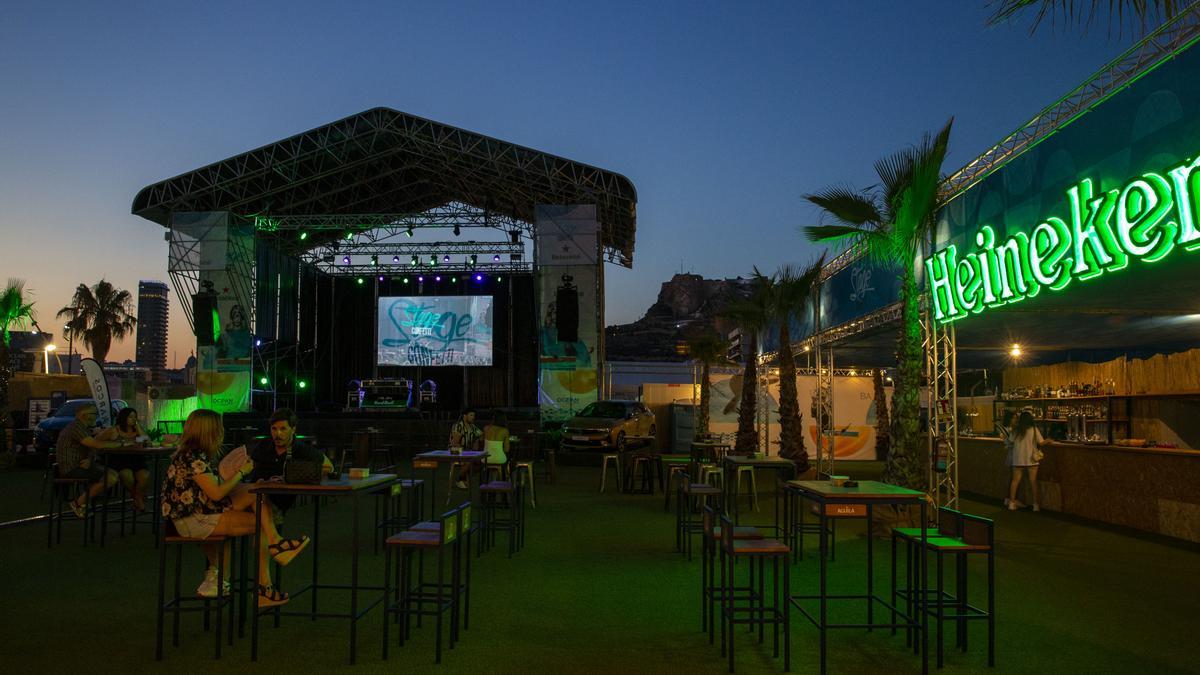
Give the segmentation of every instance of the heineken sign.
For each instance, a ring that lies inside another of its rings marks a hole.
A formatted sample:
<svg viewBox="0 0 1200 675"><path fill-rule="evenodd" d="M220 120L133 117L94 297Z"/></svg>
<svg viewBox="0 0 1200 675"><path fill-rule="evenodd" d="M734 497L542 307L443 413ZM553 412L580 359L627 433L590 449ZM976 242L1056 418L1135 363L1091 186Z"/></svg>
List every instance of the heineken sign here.
<svg viewBox="0 0 1200 675"><path fill-rule="evenodd" d="M991 308L1022 301L1048 289L1055 292L1075 283L1122 270L1135 261L1150 263L1163 259L1178 249L1200 250L1200 157L1157 173L1149 172L1128 181L1122 186L1103 191L1090 179L1084 179L1066 191L1062 215L1050 215L1027 232L1019 232L1000 242L991 226L983 225L975 235L975 250L966 252L950 244L924 261L936 320L945 324Z"/></svg>

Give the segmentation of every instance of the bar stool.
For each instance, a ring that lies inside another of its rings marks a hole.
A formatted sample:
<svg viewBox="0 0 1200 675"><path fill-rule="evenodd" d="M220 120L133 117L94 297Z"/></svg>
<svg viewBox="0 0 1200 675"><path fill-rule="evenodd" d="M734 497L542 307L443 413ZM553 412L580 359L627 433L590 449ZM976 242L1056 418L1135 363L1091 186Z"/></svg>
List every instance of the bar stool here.
<svg viewBox="0 0 1200 675"><path fill-rule="evenodd" d="M163 660L163 635L166 612L171 612L173 616L172 635L172 645L178 648L180 614L186 612L204 612L204 624L207 631L210 613L215 611L214 650L214 660L221 657L222 629L222 615L228 607L227 640L229 645L233 645L234 609L235 605L233 592L223 592L225 580L223 564L218 564L218 576L217 581L218 597L213 599L182 595L181 589L181 568L183 546L191 544L199 545L215 543L222 544L218 560L224 560L226 549L233 544L233 538L220 535L211 536L205 539L183 537L176 531L172 520L164 518L159 553L158 584L158 603L156 619L157 634L156 639L156 660ZM166 568L167 548L175 546L176 552L174 568L173 597L166 599Z"/></svg>
<svg viewBox="0 0 1200 675"><path fill-rule="evenodd" d="M720 516L722 562L721 567L721 623L722 656L727 654L729 672L735 672L735 626L741 624L759 627L758 641L762 645L765 635L765 625L773 626L773 656L778 658L780 647L780 627L783 633L784 671L790 671L790 646L788 600L790 596L790 585L788 556L791 550L785 543L772 539L734 540L734 524L726 515ZM736 592L737 587L735 564L739 558L748 560L751 572L747 585L752 589L750 594L739 596ZM769 559L772 563L771 605L766 604L767 598L765 586L765 563ZM783 570L782 589L779 582L781 566ZM758 564L757 574L754 573L754 563ZM753 588L757 576L757 589ZM780 605L781 592L784 601Z"/></svg>
<svg viewBox="0 0 1200 675"><path fill-rule="evenodd" d="M519 483L522 488L528 486L530 497L530 503L533 508L537 508L534 480L534 470L535 460L530 459L528 460L521 460L514 463L512 471L512 480Z"/></svg>
<svg viewBox="0 0 1200 675"><path fill-rule="evenodd" d="M424 479L401 479L370 493L375 496L374 515L374 526L377 536L373 538L373 553L378 553L380 541L423 520L423 493Z"/></svg>
<svg viewBox="0 0 1200 675"><path fill-rule="evenodd" d="M470 559L468 526L471 508L469 501L447 512L428 529L411 529L389 537L385 543L384 608L382 657L388 659L389 631L394 616L398 619L399 647L411 634L411 617L436 616L435 663L441 664L443 616L450 613L449 649L453 648L459 637L460 599L469 596L469 562L466 580L461 575L463 553L460 543L466 540L466 560ZM424 551L436 552L436 581L424 582ZM400 556L395 572L396 584L393 588L392 551L398 549ZM413 578L413 555L420 554L416 584ZM450 580L445 579L448 560Z"/></svg>
<svg viewBox="0 0 1200 675"><path fill-rule="evenodd" d="M701 589L702 617L702 631L708 631L710 645L714 642L715 605L722 597L723 588L716 582L716 572L718 568L716 564L717 551L721 550L722 528L716 524L716 516L713 508L705 504L703 508L703 547ZM745 540L762 539L763 535L757 528L750 526L734 526L732 535L735 540ZM753 581L750 586L737 589L734 592L743 591L753 594ZM723 552L719 559L723 566L724 558Z"/></svg>
<svg viewBox="0 0 1200 675"><path fill-rule="evenodd" d="M61 513L64 503L72 501L80 495L86 493L92 481L87 478L71 478L59 476L57 463L50 466L50 502L47 515L48 527L47 547L51 548L54 543L61 543L63 514ZM92 531L93 500L89 499L86 504L83 522L83 545L86 546ZM55 526L57 522L57 535Z"/></svg>
<svg viewBox="0 0 1200 675"><path fill-rule="evenodd" d="M743 482L743 478L749 477L751 502L755 512L760 511L757 497L756 476L755 467L751 466L739 466L736 471L735 480L736 492L740 493Z"/></svg>
<svg viewBox="0 0 1200 675"><path fill-rule="evenodd" d="M680 476L687 473L689 463L687 459L677 459L665 460L660 457L659 462L666 467L666 474L664 482L662 486L665 494L664 499L664 510L669 510L671 494L675 491L672 486L678 482ZM664 472L660 467L660 478Z"/></svg>
<svg viewBox="0 0 1200 675"><path fill-rule="evenodd" d="M618 491L623 484L622 479L621 458L619 453L610 453L602 455L602 478L599 491L601 493L605 492L608 466L610 462L614 465L617 478Z"/></svg>
<svg viewBox="0 0 1200 675"><path fill-rule="evenodd" d="M481 485L479 490L483 507L483 520L479 550L480 554L494 546L497 531L504 531L508 533L508 558L524 544L524 520L523 501L520 487L510 481L493 481ZM508 518L502 518L498 516L500 496L505 496L508 504Z"/></svg>
<svg viewBox="0 0 1200 675"><path fill-rule="evenodd" d="M627 486L630 493L654 495L654 482L655 456L644 452L639 452L632 455L632 464L627 479L631 483ZM641 478L640 485L636 489L633 485L639 475L639 469Z"/></svg>
<svg viewBox="0 0 1200 675"><path fill-rule="evenodd" d="M709 506L719 510L722 492L719 488L703 483L692 483L687 472L681 474L677 490L676 519L676 551L686 552L688 561L692 560L692 535L703 532L702 518L693 516L693 511L698 508L694 501L702 502L699 506Z"/></svg>

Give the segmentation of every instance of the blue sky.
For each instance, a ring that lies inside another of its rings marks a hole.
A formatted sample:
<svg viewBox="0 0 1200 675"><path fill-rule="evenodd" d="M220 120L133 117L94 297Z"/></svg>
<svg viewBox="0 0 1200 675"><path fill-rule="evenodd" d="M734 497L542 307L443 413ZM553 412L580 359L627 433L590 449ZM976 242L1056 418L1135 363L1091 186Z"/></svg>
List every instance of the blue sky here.
<svg viewBox="0 0 1200 675"><path fill-rule="evenodd" d="M0 275L27 279L47 329L77 283L104 277L135 292L138 278L167 279L162 228L129 214L131 199L145 185L374 106L387 106L602 167L629 176L640 193L634 270L608 266L608 323L633 321L652 303L662 282L681 269L715 279L811 260L819 252L798 235L798 226L817 222L818 215L800 196L831 184L869 185L875 160L957 117L947 168L957 169L1096 71L1130 45L1133 36L1047 28L1031 36L1027 22L988 28L984 2L886 2L330 3L46 3L9 0L0 29ZM168 358L186 359L190 336L176 302ZM132 358L132 339L114 348L113 357Z"/></svg>

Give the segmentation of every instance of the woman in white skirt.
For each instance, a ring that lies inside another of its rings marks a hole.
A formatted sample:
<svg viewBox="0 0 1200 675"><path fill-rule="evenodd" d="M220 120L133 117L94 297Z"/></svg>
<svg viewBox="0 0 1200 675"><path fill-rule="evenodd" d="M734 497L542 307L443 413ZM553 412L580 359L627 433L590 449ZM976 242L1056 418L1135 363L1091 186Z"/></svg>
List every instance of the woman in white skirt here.
<svg viewBox="0 0 1200 675"><path fill-rule="evenodd" d="M1040 448L1047 443L1035 425L1033 415L1028 411L1022 411L1019 416L1009 435L1010 444L1008 458L1008 463L1012 470L1008 502L1008 510L1017 510L1025 505L1016 499L1023 473L1028 473L1033 500L1033 511L1040 511L1037 477L1038 465L1041 453Z"/></svg>

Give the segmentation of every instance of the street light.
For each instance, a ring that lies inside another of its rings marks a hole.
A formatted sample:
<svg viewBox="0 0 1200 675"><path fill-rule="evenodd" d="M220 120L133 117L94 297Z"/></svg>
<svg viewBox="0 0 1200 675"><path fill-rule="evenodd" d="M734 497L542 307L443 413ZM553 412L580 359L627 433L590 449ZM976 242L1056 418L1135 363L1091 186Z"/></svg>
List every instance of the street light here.
<svg viewBox="0 0 1200 675"><path fill-rule="evenodd" d="M43 347L44 361L44 374L49 374L49 353L56 351L56 345L52 344L48 344ZM59 365L60 371L61 373L61 361L56 352L56 359Z"/></svg>

